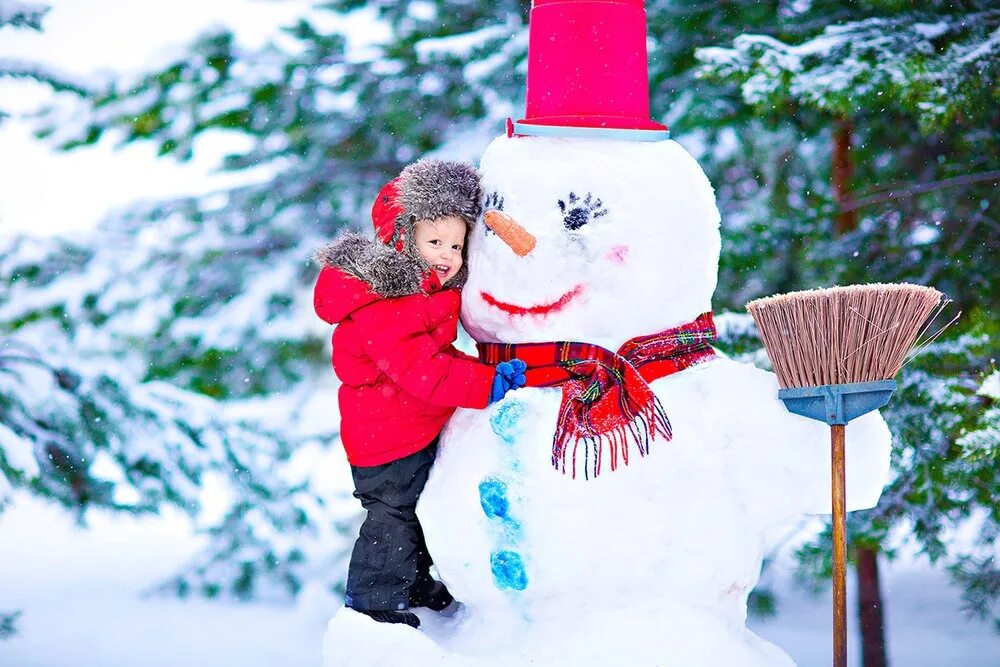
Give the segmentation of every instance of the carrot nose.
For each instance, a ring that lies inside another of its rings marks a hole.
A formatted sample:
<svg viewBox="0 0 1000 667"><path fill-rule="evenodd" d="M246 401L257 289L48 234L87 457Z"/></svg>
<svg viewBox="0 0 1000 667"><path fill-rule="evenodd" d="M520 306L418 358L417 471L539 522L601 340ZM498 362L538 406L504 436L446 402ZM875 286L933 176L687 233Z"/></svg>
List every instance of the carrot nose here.
<svg viewBox="0 0 1000 667"><path fill-rule="evenodd" d="M536 238L505 213L499 210L494 209L486 212L484 218L485 224L492 230L518 255L524 257L536 247Z"/></svg>

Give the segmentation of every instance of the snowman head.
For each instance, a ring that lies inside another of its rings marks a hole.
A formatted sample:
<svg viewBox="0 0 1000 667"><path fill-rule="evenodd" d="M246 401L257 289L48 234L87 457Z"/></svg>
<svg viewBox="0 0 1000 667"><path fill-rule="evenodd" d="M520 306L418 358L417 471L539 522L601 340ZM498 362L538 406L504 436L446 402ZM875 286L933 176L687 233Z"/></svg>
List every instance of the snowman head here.
<svg viewBox="0 0 1000 667"><path fill-rule="evenodd" d="M503 136L491 142L481 162L486 224L476 226L468 241L470 277L463 292L462 322L479 342L536 342L558 340L580 340L615 349L629 338L653 333L690 321L711 308L720 252L719 214L710 182L693 158L675 141L642 142L608 139Z"/></svg>

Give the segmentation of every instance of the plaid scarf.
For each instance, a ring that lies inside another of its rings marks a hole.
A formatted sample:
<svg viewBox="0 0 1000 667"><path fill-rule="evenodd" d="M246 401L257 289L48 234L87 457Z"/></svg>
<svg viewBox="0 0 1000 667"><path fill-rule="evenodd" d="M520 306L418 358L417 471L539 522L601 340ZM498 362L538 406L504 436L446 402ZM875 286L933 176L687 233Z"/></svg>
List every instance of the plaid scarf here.
<svg viewBox="0 0 1000 667"><path fill-rule="evenodd" d="M671 426L663 407L649 386L650 382L715 357L711 344L717 337L711 311L701 315L693 322L657 333L628 340L616 352L588 343L565 341L517 344L478 343L479 356L483 362L493 365L516 357L527 363L526 386L539 387L561 386L563 394L553 441L552 465L565 474L568 457L574 480L576 476L578 445L584 442L583 467L585 478L599 475L602 468L604 444L609 445L611 471L616 470L619 460L628 465L629 439L636 443L640 455L646 455L651 440L659 433L668 441L672 436Z"/></svg>

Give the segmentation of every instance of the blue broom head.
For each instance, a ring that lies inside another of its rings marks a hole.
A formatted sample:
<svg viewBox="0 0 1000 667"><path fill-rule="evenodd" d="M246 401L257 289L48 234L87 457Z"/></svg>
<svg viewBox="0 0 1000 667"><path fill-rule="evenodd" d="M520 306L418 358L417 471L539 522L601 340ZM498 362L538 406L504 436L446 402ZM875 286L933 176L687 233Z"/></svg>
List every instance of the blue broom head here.
<svg viewBox="0 0 1000 667"><path fill-rule="evenodd" d="M778 395L790 412L829 424L845 424L857 417L886 405L896 387L896 380L889 379L870 382L854 383L780 389Z"/></svg>

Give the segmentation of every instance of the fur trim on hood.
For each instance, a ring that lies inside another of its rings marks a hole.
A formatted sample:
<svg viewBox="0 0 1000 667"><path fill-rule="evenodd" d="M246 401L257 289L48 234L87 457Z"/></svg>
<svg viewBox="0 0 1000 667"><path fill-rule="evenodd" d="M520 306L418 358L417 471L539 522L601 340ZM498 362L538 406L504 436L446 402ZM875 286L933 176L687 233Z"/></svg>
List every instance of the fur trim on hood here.
<svg viewBox="0 0 1000 667"><path fill-rule="evenodd" d="M316 251L314 258L320 265L337 268L369 285L373 292L385 298L393 298L423 293L424 278L431 272L430 266L417 254L396 251L392 248L355 232L346 232L337 237L334 241ZM466 265L463 261L462 269L442 287L461 289L467 277Z"/></svg>

